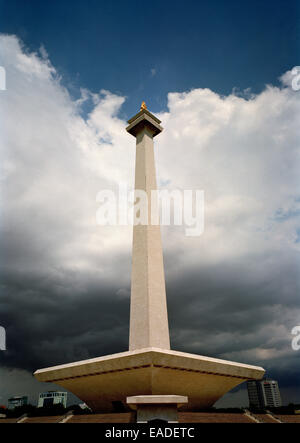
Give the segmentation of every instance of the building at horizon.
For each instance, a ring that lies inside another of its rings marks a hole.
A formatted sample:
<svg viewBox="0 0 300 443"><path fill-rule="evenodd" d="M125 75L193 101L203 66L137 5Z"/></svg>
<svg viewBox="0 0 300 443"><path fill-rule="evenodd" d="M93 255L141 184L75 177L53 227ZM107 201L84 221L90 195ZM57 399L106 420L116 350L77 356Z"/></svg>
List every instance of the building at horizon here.
<svg viewBox="0 0 300 443"><path fill-rule="evenodd" d="M249 402L249 407L264 409L267 407L282 407L282 402L278 382L275 380L265 378L261 380L252 380L247 382L247 386Z"/></svg>
<svg viewBox="0 0 300 443"><path fill-rule="evenodd" d="M14 396L8 399L8 409L11 410L15 409L16 407L20 407L24 406L28 404L28 397L26 396Z"/></svg>
<svg viewBox="0 0 300 443"><path fill-rule="evenodd" d="M44 392L39 394L38 404L38 408L43 407L50 407L55 405L62 404L66 409L67 403L67 392L61 391L47 391L49 392Z"/></svg>

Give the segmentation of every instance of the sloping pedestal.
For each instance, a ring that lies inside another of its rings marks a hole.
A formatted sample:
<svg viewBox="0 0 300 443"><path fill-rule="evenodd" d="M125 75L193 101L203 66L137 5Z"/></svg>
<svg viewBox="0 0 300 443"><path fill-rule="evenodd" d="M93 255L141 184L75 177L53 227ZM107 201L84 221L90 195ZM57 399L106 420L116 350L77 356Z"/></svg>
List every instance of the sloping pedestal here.
<svg viewBox="0 0 300 443"><path fill-rule="evenodd" d="M155 348L146 348L141 350L125 352L49 368L37 370L33 375L41 382L52 382L73 393L84 402L95 412L112 412L114 402L122 402L124 409L128 409L126 402L127 396L148 395L179 395L188 396L189 401L185 409L205 408L210 407L222 396L236 386L247 380L263 378L264 368L180 352Z"/></svg>

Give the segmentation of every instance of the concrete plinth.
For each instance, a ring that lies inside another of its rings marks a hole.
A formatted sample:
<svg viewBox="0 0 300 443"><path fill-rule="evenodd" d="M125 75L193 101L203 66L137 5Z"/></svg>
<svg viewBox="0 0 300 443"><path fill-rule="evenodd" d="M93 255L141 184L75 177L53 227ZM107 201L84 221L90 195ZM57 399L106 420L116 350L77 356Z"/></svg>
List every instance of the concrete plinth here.
<svg viewBox="0 0 300 443"><path fill-rule="evenodd" d="M37 370L34 375L39 381L55 383L73 393L89 406L93 411L102 412L110 412L114 410L114 405L123 405L124 409L129 410L125 399L130 396L147 395L167 395L171 394L187 396L189 400L188 405L183 406L184 410L211 407L222 396L236 386L247 380L263 378L264 368L180 352L151 348L141 350L126 352L44 369Z"/></svg>
<svg viewBox="0 0 300 443"><path fill-rule="evenodd" d="M171 423L178 423L178 409L179 407L188 403L188 399L186 396L168 395L149 395L145 396L137 396L127 397L127 404L133 409L137 411L136 423L146 423L150 421L157 420L162 420Z"/></svg>

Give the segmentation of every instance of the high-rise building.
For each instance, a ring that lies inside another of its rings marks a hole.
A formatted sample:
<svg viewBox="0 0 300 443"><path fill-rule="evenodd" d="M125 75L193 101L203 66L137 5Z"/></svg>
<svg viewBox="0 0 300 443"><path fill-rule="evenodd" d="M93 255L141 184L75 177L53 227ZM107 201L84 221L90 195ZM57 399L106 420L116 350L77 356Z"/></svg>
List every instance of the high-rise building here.
<svg viewBox="0 0 300 443"><path fill-rule="evenodd" d="M268 379L261 379L263 380L249 381L247 383L248 394L249 400L249 406L263 409L267 407L278 407L282 406L282 404L278 382L274 380Z"/></svg>
<svg viewBox="0 0 300 443"><path fill-rule="evenodd" d="M61 404L65 407L66 407L67 401L67 392L52 391L48 391L48 392L41 393L39 394L38 407L47 407L55 405Z"/></svg>
<svg viewBox="0 0 300 443"><path fill-rule="evenodd" d="M8 399L8 409L13 409L17 407L21 407L22 406L27 405L28 401L28 397L26 396L15 396Z"/></svg>

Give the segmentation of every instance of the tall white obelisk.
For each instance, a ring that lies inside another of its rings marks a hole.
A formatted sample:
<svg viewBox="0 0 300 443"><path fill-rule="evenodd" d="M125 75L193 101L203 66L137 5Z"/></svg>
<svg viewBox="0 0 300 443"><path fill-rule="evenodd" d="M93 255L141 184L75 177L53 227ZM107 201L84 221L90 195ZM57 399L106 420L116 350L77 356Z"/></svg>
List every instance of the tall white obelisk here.
<svg viewBox="0 0 300 443"><path fill-rule="evenodd" d="M128 121L129 125L126 129L129 133L136 137L136 151L135 184L136 195L141 190L146 192L148 203L148 224L142 224L134 225L133 230L132 268L131 285L130 324L129 351L153 347L168 350L170 345L164 271L163 256L161 239L160 224L151 224L153 212L158 211L152 191L157 191L156 179L153 138L163 130L158 119L148 111L144 102L143 103L140 112Z"/></svg>
<svg viewBox="0 0 300 443"><path fill-rule="evenodd" d="M34 375L39 381L52 382L72 392L93 410L100 412L111 412L117 402L127 406L127 399L134 400L141 396L161 396L165 397L184 396L189 398L187 409L194 410L210 407L224 394L246 380L261 379L265 372L263 368L209 357L170 350L164 271L160 228L159 224L152 224L152 213L157 211L157 202L153 202L151 192L156 190L156 183L153 138L162 131L161 122L142 105L141 111L128 121L127 131L136 138L136 163L135 182L136 196L140 190L148 195L148 223L133 226L132 272L129 351L37 370Z"/></svg>

